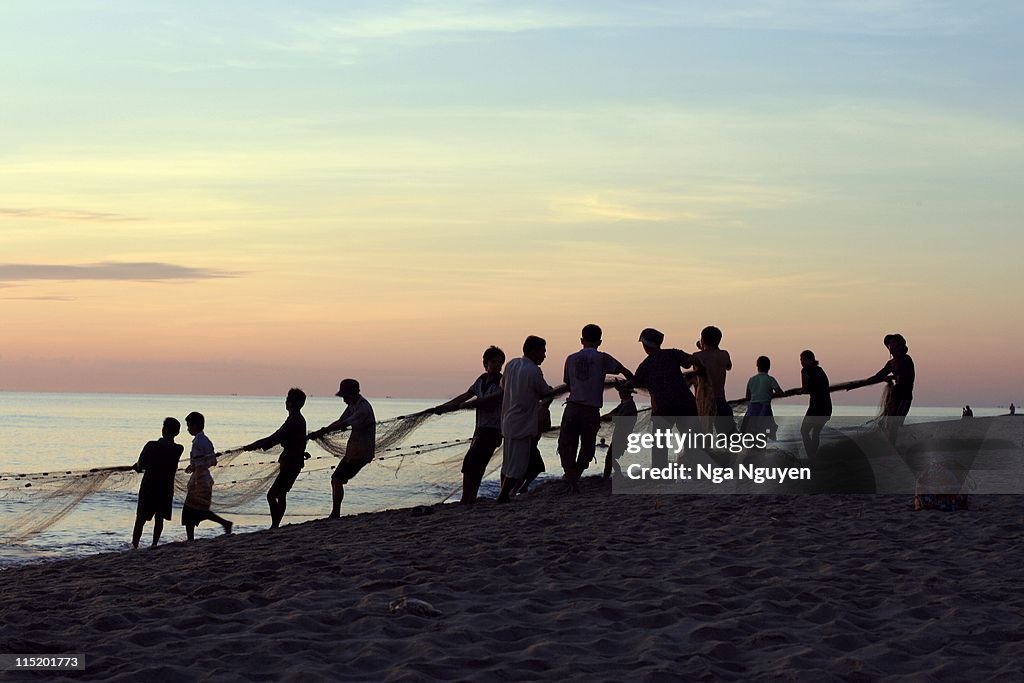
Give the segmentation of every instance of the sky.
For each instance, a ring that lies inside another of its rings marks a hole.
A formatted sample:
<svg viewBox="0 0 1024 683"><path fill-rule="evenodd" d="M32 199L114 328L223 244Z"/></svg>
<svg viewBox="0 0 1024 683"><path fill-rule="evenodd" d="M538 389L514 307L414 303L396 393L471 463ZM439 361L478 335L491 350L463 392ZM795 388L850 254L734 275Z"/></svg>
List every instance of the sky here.
<svg viewBox="0 0 1024 683"><path fill-rule="evenodd" d="M758 354L773 358L773 373L786 388L799 382L798 353L810 347L835 382L874 374L889 357L880 340L890 331L905 334L918 369L919 404L992 406L1024 401L1020 274L1024 258L1024 109L1022 3L1009 1L862 0L489 2L10 2L0 7L0 390L282 395L291 385L328 396L342 377L357 377L368 396L443 397L462 392L480 372L483 348L496 343L514 358L528 333L548 339L547 378L555 383L586 322L604 327L604 348L631 367L644 357L636 338L643 327L660 328L669 346L692 350L702 326L718 325L735 362L728 393L741 396ZM850 399L873 404L878 393Z"/></svg>

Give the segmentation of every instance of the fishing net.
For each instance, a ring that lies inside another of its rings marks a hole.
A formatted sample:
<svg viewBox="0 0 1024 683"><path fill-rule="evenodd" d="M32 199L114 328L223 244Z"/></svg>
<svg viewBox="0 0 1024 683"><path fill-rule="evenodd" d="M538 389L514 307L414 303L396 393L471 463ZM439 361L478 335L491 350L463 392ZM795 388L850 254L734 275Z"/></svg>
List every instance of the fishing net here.
<svg viewBox="0 0 1024 683"><path fill-rule="evenodd" d="M431 420L442 420L456 412L473 410L475 402L471 400L440 415L433 409L379 421L376 430L374 468L390 474L398 486L388 495L389 505L381 504L380 508L399 505L405 500L441 502L449 499L461 489L461 466L471 438L459 438L416 443L411 437ZM100 493L113 492L134 495L138 491L140 476L129 464L111 467L32 473L0 473L0 506L5 513L0 521L0 540L7 543L22 542L55 525L90 497ZM279 471L280 446L264 451L246 451L241 448L228 449L217 454L218 464L212 471L215 481L211 508L219 512L238 511L264 497ZM303 476L329 471L345 453L350 432L337 430L309 442L316 445L302 472ZM189 477L182 467L175 477L175 495L178 502L184 500ZM542 432L542 452L552 453L559 430L556 425ZM614 427L611 419L605 419L597 436L606 445L611 443ZM650 410L640 410L635 429L647 429L650 424ZM414 486L403 477L404 467L411 461L417 463ZM833 391L848 390L871 383L863 381L834 385ZM487 477L492 476L500 467L501 457L492 458ZM554 389L553 397L564 396L568 391L564 385ZM736 410L745 404L744 399L730 402ZM784 394L791 397L801 392L798 388ZM598 458L602 457L604 446L598 445ZM618 382L609 380L605 386L614 387Z"/></svg>

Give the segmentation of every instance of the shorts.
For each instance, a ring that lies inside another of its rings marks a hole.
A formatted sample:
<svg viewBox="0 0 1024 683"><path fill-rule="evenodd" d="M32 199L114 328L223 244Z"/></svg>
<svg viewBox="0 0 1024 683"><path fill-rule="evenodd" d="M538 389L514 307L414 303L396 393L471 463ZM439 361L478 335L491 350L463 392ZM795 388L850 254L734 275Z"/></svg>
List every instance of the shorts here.
<svg viewBox="0 0 1024 683"><path fill-rule="evenodd" d="M716 418L714 421L715 428L718 433L730 435L737 432L736 422L732 408L725 398L716 398Z"/></svg>
<svg viewBox="0 0 1024 683"><path fill-rule="evenodd" d="M331 478L332 482L336 481L343 485L347 483L356 476L363 467L368 463L367 461L359 462L342 460L334 471Z"/></svg>
<svg viewBox="0 0 1024 683"><path fill-rule="evenodd" d="M140 490L137 506L136 518L147 521L151 521L154 517L170 520L171 518L173 498L173 491L168 493Z"/></svg>
<svg viewBox="0 0 1024 683"><path fill-rule="evenodd" d="M546 471L545 463L541 454L539 447L540 437L535 437L532 441L531 453L529 463L527 469L525 478L531 481L540 474Z"/></svg>
<svg viewBox="0 0 1024 683"><path fill-rule="evenodd" d="M192 473L188 483L184 506L197 510L209 510L212 503L213 478L207 469L201 472L197 471Z"/></svg>
<svg viewBox="0 0 1024 683"><path fill-rule="evenodd" d="M270 490L282 493L286 493L290 491L302 469L302 464L297 466L285 463L282 463L279 472L272 485Z"/></svg>
<svg viewBox="0 0 1024 683"><path fill-rule="evenodd" d="M185 505L182 508L181 523L185 526L197 526L201 521L211 519L213 513L209 510L201 510Z"/></svg>
<svg viewBox="0 0 1024 683"><path fill-rule="evenodd" d="M531 457L534 446L534 436L516 439L506 439L504 443L503 458L501 474L507 478L524 479L531 461Z"/></svg>
<svg viewBox="0 0 1024 683"><path fill-rule="evenodd" d="M749 402L746 413L741 422L740 431L745 434L750 434L765 433L774 441L778 430L778 425L773 416L773 411L770 403L754 402Z"/></svg>
<svg viewBox="0 0 1024 683"><path fill-rule="evenodd" d="M584 471L595 456L597 434L600 427L600 408L574 403L568 403L563 414L558 441L558 451L563 469L567 470Z"/></svg>
<svg viewBox="0 0 1024 683"><path fill-rule="evenodd" d="M487 467L496 450L502 443L502 436L499 428L477 427L474 433L472 442L465 456L461 471L465 475L480 479L485 475Z"/></svg>
<svg viewBox="0 0 1024 683"><path fill-rule="evenodd" d="M899 395L894 391L892 391L886 402L884 409L884 415L889 416L904 417L908 415L912 402L912 397L905 394Z"/></svg>

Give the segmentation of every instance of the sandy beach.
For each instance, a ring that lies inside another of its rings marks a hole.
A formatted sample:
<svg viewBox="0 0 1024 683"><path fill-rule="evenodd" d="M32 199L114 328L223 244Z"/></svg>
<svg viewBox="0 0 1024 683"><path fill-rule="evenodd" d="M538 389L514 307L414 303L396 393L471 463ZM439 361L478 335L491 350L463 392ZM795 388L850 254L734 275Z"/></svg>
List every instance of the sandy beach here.
<svg viewBox="0 0 1024 683"><path fill-rule="evenodd" d="M65 676L91 680L669 680L1018 680L1024 659L1022 639L1024 551L1018 541L1024 514L1016 497L977 497L967 513L911 512L907 496L609 496L610 486L590 478L581 497L558 495L554 487L508 505L422 507L312 522L270 531L0 571L1 652L23 654L83 653L88 669ZM389 605L402 596L427 601L441 616L390 613ZM52 678L60 674L5 673L5 679Z"/></svg>

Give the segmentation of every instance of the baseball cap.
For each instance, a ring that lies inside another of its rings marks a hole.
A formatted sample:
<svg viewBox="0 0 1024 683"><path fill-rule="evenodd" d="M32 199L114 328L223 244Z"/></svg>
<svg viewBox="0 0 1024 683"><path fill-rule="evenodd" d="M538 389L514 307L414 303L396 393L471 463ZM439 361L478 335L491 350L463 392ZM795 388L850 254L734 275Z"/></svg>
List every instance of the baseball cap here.
<svg viewBox="0 0 1024 683"><path fill-rule="evenodd" d="M341 380L338 392L334 395L340 397L348 393L359 393L360 389L360 386L357 380L349 378Z"/></svg>

